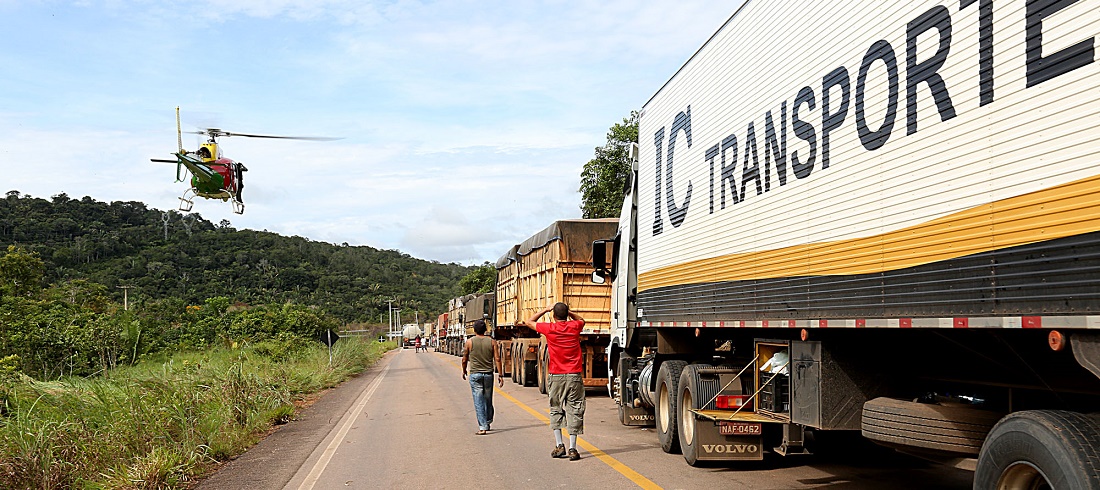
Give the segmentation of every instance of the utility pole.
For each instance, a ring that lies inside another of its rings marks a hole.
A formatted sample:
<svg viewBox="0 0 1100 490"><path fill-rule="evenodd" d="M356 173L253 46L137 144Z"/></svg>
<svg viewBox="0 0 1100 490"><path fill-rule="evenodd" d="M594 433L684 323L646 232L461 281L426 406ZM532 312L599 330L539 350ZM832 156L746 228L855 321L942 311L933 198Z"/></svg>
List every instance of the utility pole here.
<svg viewBox="0 0 1100 490"><path fill-rule="evenodd" d="M116 286L116 288L122 289L124 292L124 311L128 311L128 290L134 287L130 285L125 285L123 286Z"/></svg>
<svg viewBox="0 0 1100 490"><path fill-rule="evenodd" d="M392 300L387 300L388 306L388 313L389 317L388 322L388 335L392 340L394 331L393 326L393 317L392 304Z"/></svg>

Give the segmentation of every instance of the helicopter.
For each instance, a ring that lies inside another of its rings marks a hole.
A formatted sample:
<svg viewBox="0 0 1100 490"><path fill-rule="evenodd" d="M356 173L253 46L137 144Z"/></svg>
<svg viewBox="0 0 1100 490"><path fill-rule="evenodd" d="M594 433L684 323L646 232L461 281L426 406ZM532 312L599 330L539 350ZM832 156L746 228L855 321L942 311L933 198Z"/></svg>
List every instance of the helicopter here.
<svg viewBox="0 0 1100 490"><path fill-rule="evenodd" d="M179 210L185 212L192 211L194 196L228 201L232 204L234 213L243 215L244 205L242 195L244 174L248 169L240 162L224 157L217 141L217 137L229 137L236 136L256 138L330 141L340 138L261 135L232 132L214 128L202 128L198 131L189 131L185 133L204 135L208 139L195 151L188 151L183 148L179 111L177 106L176 112L178 151L173 153L177 159L149 159L153 162L177 164L176 182L183 182L190 172L190 186L180 198Z"/></svg>

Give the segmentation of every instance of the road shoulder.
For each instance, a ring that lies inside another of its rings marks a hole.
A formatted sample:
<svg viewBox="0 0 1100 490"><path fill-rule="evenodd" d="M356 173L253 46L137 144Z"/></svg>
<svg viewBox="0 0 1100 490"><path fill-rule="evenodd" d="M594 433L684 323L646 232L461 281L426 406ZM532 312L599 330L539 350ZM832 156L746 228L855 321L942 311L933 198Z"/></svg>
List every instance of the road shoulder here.
<svg viewBox="0 0 1100 490"><path fill-rule="evenodd" d="M245 453L230 461L195 486L198 490L281 489L291 480L315 450L329 434L362 393L400 350L396 349L388 352L370 367L358 375L325 392L316 402L298 414L294 420L277 428Z"/></svg>

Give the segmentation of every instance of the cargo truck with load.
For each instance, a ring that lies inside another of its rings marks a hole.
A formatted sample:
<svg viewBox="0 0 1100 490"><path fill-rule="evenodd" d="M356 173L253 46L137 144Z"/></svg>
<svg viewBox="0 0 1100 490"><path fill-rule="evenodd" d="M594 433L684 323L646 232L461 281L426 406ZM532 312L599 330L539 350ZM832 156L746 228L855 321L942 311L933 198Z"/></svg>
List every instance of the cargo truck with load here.
<svg viewBox="0 0 1100 490"><path fill-rule="evenodd" d="M546 392L548 359L545 338L520 324L548 304L563 302L587 321L581 335L583 366L582 378L586 387L599 388L606 385L605 348L609 339L610 317L610 286L605 284L594 284L589 280L593 271L590 262L590 245L595 239L613 234L617 225L617 219L576 219L557 221L511 249L495 263L497 273L496 294L496 336L502 349L509 349L504 358L513 381L524 386L538 386L542 393Z"/></svg>
<svg viewBox="0 0 1100 490"><path fill-rule="evenodd" d="M475 295L470 294L451 299L448 303L448 311L446 315L447 327L447 336L445 340L444 352L457 356L461 355L465 340L469 337L473 335L472 328L468 329L466 325L466 303L473 299Z"/></svg>
<svg viewBox="0 0 1100 490"><path fill-rule="evenodd" d="M495 292L486 293L474 294L471 298L467 300L464 306L465 316L464 323L468 337L474 335L473 328L473 324L478 320L485 320L490 335L493 331L494 319L493 311L495 307Z"/></svg>
<svg viewBox="0 0 1100 490"><path fill-rule="evenodd" d="M624 424L654 423L663 450L682 453L688 464L808 453L810 438L842 430L912 454L975 470L975 488L1100 488L1100 232L1100 69L1094 48L1100 29L1100 0L1038 1L790 2L749 0L743 4L640 110L638 147L617 231L592 245L593 281L611 283L613 335L608 351L609 384Z"/></svg>

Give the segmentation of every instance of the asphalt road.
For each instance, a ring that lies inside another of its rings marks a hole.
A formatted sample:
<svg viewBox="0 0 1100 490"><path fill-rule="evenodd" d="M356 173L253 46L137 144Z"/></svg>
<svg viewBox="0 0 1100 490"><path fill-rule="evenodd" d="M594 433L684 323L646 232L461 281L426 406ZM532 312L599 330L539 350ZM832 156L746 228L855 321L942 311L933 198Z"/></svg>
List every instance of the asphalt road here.
<svg viewBox="0 0 1100 490"><path fill-rule="evenodd" d="M474 435L477 428L469 385L460 378L459 358L439 353L400 350L391 352L367 372L330 391L294 421L282 427L238 459L232 461L198 486L201 490L248 489L497 488L727 488L732 486L754 489L881 489L971 488L973 473L919 461L869 444L851 443L826 445L816 455L789 458L771 457L763 462L692 468L680 456L662 452L654 430L620 426L614 405L605 393L589 391L585 432L580 438L581 461L549 458L554 441L548 429L546 398L535 388L522 388L506 379L504 389L496 389L494 430L487 436Z"/></svg>

